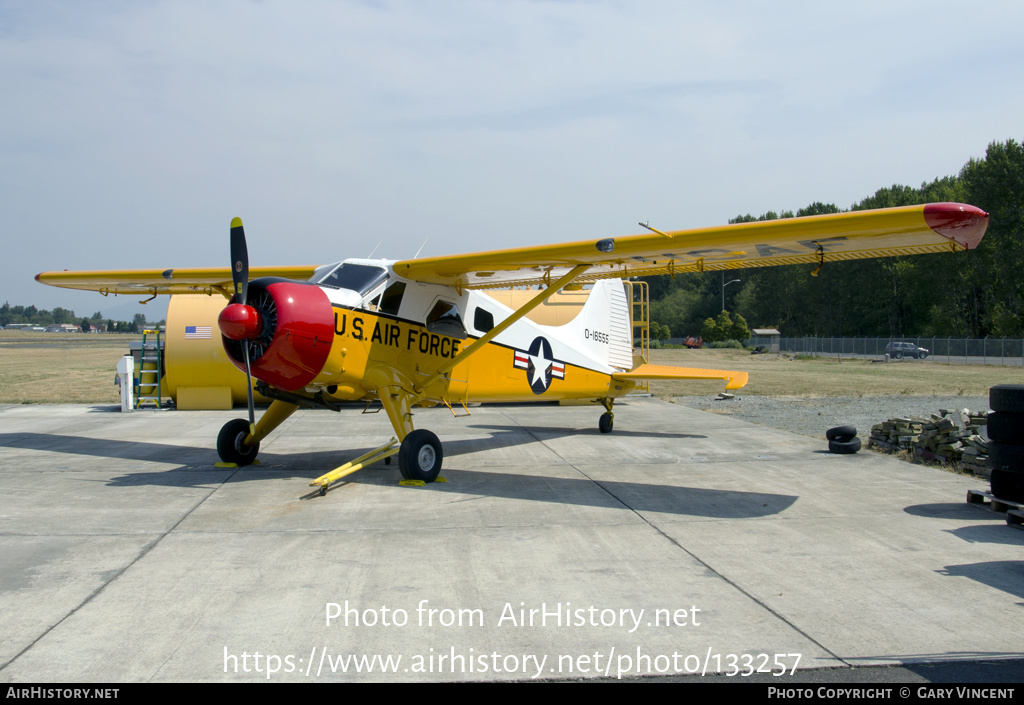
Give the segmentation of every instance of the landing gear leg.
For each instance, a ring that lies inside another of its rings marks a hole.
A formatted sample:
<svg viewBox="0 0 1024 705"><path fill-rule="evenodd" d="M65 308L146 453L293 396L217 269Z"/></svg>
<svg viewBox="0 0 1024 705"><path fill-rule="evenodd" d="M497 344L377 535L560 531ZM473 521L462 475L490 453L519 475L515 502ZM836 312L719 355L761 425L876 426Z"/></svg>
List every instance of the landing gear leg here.
<svg viewBox="0 0 1024 705"><path fill-rule="evenodd" d="M602 414L599 420L599 429L601 433L610 433L613 429L614 419L614 415L612 411L613 399L609 398L604 398L600 400L607 410L606 413Z"/></svg>
<svg viewBox="0 0 1024 705"><path fill-rule="evenodd" d="M379 390L378 394L384 408L396 432L401 440L401 444L398 454L399 468L404 479L431 482L435 481L441 469L443 454L441 443L435 434L424 429L413 429L410 397L399 390L392 388Z"/></svg>

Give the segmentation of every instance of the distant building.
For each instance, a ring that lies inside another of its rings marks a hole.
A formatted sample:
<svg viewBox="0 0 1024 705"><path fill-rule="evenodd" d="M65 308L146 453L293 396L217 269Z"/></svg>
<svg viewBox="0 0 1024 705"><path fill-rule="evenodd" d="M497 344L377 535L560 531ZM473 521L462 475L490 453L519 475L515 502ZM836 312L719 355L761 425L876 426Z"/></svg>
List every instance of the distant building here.
<svg viewBox="0 0 1024 705"><path fill-rule="evenodd" d="M764 346L767 352L771 352L775 353L779 352L781 332L776 329L752 329L751 334L750 345L754 347Z"/></svg>
<svg viewBox="0 0 1024 705"><path fill-rule="evenodd" d="M71 333L76 332L81 332L80 327L74 324L53 324L46 327L45 332Z"/></svg>

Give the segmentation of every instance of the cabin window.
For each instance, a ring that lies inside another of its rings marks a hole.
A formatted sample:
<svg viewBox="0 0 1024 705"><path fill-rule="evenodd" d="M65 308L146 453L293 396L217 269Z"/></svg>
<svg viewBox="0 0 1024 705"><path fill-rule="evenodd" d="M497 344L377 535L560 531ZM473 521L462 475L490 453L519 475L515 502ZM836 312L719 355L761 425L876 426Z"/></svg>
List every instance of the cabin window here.
<svg viewBox="0 0 1024 705"><path fill-rule="evenodd" d="M426 318L426 324L427 330L438 334L465 340L468 335L463 324L458 308L452 303L441 300L435 304Z"/></svg>
<svg viewBox="0 0 1024 705"><path fill-rule="evenodd" d="M488 333L494 326L494 318L492 313L482 308L477 307L474 314L474 328L480 333Z"/></svg>

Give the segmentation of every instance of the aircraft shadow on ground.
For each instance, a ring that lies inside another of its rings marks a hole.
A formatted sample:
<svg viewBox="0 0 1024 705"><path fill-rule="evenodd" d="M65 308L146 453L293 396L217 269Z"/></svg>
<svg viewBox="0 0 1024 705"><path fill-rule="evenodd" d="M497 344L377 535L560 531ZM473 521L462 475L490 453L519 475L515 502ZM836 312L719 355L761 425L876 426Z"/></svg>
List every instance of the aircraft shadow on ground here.
<svg viewBox="0 0 1024 705"><path fill-rule="evenodd" d="M464 499L494 497L585 506L617 508L715 518L749 518L778 514L793 504L798 497L791 495L699 488L660 484L519 473L498 468L484 470L448 469L455 482L432 484L417 490L462 495ZM299 481L313 479L372 448L278 454L261 451L261 466L214 470L215 450L141 441L116 441L50 434L14 433L0 435L0 447L26 449L113 459L166 463L173 458L181 466L166 470L130 473L102 481L110 487L166 486L171 487L208 487L211 483L260 481L269 478L293 477ZM487 439L454 440L444 443L447 457L476 451L532 443L535 439L516 425ZM330 491L332 496L343 491L346 483L392 486L401 478L395 461L389 467L379 463L350 476ZM223 473L217 480L212 472ZM568 429L553 429L557 433Z"/></svg>
<svg viewBox="0 0 1024 705"><path fill-rule="evenodd" d="M626 429L617 429L610 434L602 434L596 426L591 428L536 426L509 424L484 424L468 424L465 428L488 431L528 433L535 437L548 436L558 436L591 435L607 437L652 438L671 438L675 439L694 438L705 439L707 435L670 432L642 431L633 431ZM445 443L446 448L449 443Z"/></svg>

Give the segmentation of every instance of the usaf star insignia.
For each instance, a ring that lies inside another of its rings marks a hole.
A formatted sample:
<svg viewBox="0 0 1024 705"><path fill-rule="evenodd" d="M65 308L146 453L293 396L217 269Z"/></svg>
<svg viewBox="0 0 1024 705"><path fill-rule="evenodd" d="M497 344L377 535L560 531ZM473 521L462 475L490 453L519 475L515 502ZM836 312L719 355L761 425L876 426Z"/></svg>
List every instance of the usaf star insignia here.
<svg viewBox="0 0 1024 705"><path fill-rule="evenodd" d="M513 366L527 371L527 379L534 394L540 395L547 391L553 378L564 379L565 371L565 363L554 359L550 342L541 336L534 339L527 351L515 350Z"/></svg>

